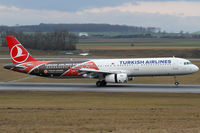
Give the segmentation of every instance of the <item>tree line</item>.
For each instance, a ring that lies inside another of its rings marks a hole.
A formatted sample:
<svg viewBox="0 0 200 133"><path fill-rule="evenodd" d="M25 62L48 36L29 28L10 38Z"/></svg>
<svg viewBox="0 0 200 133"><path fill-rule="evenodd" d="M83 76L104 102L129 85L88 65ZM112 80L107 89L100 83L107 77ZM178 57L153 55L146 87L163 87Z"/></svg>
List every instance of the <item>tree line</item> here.
<svg viewBox="0 0 200 133"><path fill-rule="evenodd" d="M158 31L159 29L160 28L152 27L146 27L148 28L135 26L119 25L101 24L46 24L42 23L38 25L33 25L15 26L0 26L0 32L3 31L8 31L8 30L20 32L52 32L56 30L66 30L70 32L125 32L142 33L153 33Z"/></svg>
<svg viewBox="0 0 200 133"><path fill-rule="evenodd" d="M63 51L70 50L75 50L76 48L76 43L78 42L78 38L73 34L65 30L66 31L57 31L45 33L39 32L30 33L18 32L11 31L3 32L1 34L2 46L7 46L5 38L7 36L14 36L22 43L24 47L32 49L45 50L65 50Z"/></svg>

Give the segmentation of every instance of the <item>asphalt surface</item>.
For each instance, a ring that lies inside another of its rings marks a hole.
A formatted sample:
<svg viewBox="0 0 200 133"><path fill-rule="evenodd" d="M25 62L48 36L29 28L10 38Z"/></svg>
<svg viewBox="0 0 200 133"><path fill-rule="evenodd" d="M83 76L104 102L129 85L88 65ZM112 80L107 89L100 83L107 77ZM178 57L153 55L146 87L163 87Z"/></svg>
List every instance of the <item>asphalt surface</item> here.
<svg viewBox="0 0 200 133"><path fill-rule="evenodd" d="M87 83L24 83L22 82L18 83L0 82L0 91L4 90L11 91L64 91L83 92L138 92L157 93L200 93L200 85L179 85L177 88L175 85L171 84L108 84L108 86L104 87L96 87L96 85L95 84Z"/></svg>

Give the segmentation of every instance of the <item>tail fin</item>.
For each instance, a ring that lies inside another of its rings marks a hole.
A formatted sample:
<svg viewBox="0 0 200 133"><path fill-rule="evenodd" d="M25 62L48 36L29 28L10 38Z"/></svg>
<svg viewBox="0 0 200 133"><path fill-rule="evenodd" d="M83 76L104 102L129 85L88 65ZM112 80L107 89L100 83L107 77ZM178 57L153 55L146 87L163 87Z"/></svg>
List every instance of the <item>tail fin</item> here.
<svg viewBox="0 0 200 133"><path fill-rule="evenodd" d="M20 43L15 37L11 36L7 36L6 38L10 53L11 58L13 63L21 63L33 61L38 61L32 57L28 52Z"/></svg>

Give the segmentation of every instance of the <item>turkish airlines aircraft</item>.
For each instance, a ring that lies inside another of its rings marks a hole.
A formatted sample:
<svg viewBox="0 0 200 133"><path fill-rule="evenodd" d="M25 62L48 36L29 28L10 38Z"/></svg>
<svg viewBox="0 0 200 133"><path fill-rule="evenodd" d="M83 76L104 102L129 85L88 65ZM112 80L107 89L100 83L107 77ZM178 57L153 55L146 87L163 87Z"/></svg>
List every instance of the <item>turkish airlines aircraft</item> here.
<svg viewBox="0 0 200 133"><path fill-rule="evenodd" d="M72 61L74 60L60 61L39 61L33 58L28 52L20 43L15 37L11 36L7 36L6 38L10 53L13 64L5 65L4 68L19 72L45 77L54 78L95 78L99 80L95 83L99 87L104 86L108 83L125 83L129 80L133 80L136 76L174 76L175 84L176 85L180 84L179 83L176 78L177 75L182 75L191 74L196 72L200 69L188 60L180 58L171 57L167 58L140 58L118 59L100 59L84 60L80 60Z"/></svg>

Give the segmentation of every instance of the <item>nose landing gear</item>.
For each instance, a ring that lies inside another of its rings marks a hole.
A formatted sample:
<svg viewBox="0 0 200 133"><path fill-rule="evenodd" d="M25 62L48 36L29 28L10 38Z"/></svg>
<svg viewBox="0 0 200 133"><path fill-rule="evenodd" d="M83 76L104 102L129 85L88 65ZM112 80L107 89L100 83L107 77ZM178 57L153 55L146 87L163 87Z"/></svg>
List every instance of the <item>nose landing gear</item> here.
<svg viewBox="0 0 200 133"><path fill-rule="evenodd" d="M176 83L174 83L177 87L179 84L179 83L175 75L174 78L174 82Z"/></svg>

